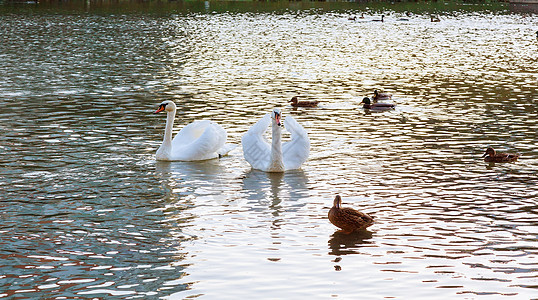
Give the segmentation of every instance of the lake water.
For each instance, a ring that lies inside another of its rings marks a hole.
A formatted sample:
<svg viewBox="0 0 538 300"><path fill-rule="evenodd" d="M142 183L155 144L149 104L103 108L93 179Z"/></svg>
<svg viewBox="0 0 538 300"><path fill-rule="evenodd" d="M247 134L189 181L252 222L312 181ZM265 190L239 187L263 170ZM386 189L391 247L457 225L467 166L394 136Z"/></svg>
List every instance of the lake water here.
<svg viewBox="0 0 538 300"><path fill-rule="evenodd" d="M384 298L417 299L529 299L538 297L538 124L537 115L538 65L537 14L511 9L508 5L408 4L310 3L152 3L96 7L87 3L0 5L0 16L0 260L0 297L13 298L181 298L236 299L260 298L283 299L377 299ZM218 121L228 132L229 142L238 144L250 126L275 106L307 128L311 141L311 155L301 170L276 175L251 170L239 147L222 159L203 162L155 162L154 155L163 138L165 115L152 113L162 100L174 100L178 107L175 132L197 118ZM365 232L343 236L326 218L336 193L341 194L345 205L375 215L376 223ZM396 110L378 113L364 111L359 103L377 88L393 93ZM486 164L481 157L487 147L522 154L518 163ZM295 95L322 101L318 109L293 109L285 102ZM430 13L438 14L442 22L430 23ZM385 14L385 22L368 22ZM347 20L364 13L365 19Z"/></svg>

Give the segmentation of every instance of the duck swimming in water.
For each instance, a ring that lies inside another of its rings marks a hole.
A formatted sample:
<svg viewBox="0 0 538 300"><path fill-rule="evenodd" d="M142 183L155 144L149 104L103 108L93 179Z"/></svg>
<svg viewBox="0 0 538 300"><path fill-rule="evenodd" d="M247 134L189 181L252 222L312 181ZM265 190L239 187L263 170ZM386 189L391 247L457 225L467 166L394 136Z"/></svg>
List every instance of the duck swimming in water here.
<svg viewBox="0 0 538 300"><path fill-rule="evenodd" d="M334 200L333 207L329 210L328 217L331 223L337 227L341 228L343 233L349 234L355 231L363 230L372 225L374 221L372 217L365 213L363 213L352 208L341 208L342 200L340 195L336 195Z"/></svg>
<svg viewBox="0 0 538 300"><path fill-rule="evenodd" d="M380 102L374 103L372 104L370 99L367 97L366 96L360 104L364 104L363 107L364 109L375 110L387 110L394 109L396 105L391 103L378 103Z"/></svg>
<svg viewBox="0 0 538 300"><path fill-rule="evenodd" d="M486 162L512 162L517 161L518 157L519 159L519 154L507 153L500 153L495 151L492 147L488 147L484 155L482 156Z"/></svg>
<svg viewBox="0 0 538 300"><path fill-rule="evenodd" d="M370 21L379 22L384 22L384 14L383 16L382 14L381 19L373 19Z"/></svg>
<svg viewBox="0 0 538 300"><path fill-rule="evenodd" d="M392 94L386 93L381 93L377 90L374 90L374 95L373 99L374 101L383 100L387 100L392 98Z"/></svg>
<svg viewBox="0 0 538 300"><path fill-rule="evenodd" d="M299 101L297 96L295 96L288 102L291 102L291 105L294 107L316 107L319 103L319 101L313 100L303 100Z"/></svg>

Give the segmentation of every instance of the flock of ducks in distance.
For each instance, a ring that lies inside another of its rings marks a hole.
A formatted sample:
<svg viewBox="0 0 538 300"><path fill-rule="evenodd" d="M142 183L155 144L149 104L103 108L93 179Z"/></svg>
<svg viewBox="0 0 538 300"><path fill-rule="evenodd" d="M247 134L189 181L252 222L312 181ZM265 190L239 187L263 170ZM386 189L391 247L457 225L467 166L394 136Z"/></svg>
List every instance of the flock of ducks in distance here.
<svg viewBox="0 0 538 300"><path fill-rule="evenodd" d="M306 130L291 116L287 116L285 120L285 129L291 133L291 141L282 142L282 129L284 122L280 108L275 108L272 112L267 114L252 126L243 136L241 141L244 159L255 169L267 172L281 172L298 169L308 159L310 148L310 141ZM156 159L163 161L198 161L219 158L227 154L237 146L226 143L227 135L225 129L215 122L207 120L197 120L185 126L172 139L172 130L177 108L173 101L167 100L160 104L155 113L166 111L167 117L163 141L156 153ZM349 233L363 230L373 224L373 217L351 208L341 208L342 200L339 194L334 200L333 207L329 210L328 217L331 223L340 228L342 233ZM364 109L382 110L393 109L396 104L377 102L391 99L393 95L375 90L372 99L365 97L361 103ZM496 152L493 148L488 147L483 157L486 162L512 162L520 158L518 154ZM289 101L293 107L317 107L320 101L306 100L299 100L296 95ZM270 145L264 134L268 129L271 124L272 140Z"/></svg>
<svg viewBox="0 0 538 300"><path fill-rule="evenodd" d="M355 16L350 16L347 20L356 21L357 19L361 20L375 22L384 22L385 15L381 15L381 18L379 19L372 19L366 20L366 19L363 12L359 17ZM430 17L430 21L433 22L439 22L441 21L439 17L435 15L431 15ZM397 21L410 21L410 19L408 18L398 18ZM409 18L411 15L411 13L410 12L406 12L406 14Z"/></svg>
<svg viewBox="0 0 538 300"><path fill-rule="evenodd" d="M351 16L347 19L351 21L356 21L357 19L362 20L364 21L362 22L384 22L385 18L385 15L381 15L381 19L366 19L363 12L359 17L355 16ZM441 19L436 15L430 15L430 21L433 22L441 22ZM398 18L397 21L410 21L410 19L408 18ZM406 12L406 16L409 17L411 16L411 12ZM536 31L536 37L538 40L538 31Z"/></svg>

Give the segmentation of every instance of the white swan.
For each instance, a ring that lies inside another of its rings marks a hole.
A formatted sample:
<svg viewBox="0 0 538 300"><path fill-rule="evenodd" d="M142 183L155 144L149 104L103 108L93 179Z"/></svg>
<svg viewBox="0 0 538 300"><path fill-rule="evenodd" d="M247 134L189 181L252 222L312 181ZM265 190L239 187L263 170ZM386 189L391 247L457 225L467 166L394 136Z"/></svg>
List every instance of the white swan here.
<svg viewBox="0 0 538 300"><path fill-rule="evenodd" d="M172 140L172 129L175 118L176 110L176 106L174 102L168 100L161 103L155 114L166 110L167 116L164 138L163 142L156 153L156 160L173 161L192 161L212 159L225 155L235 147L235 145L225 144L227 137L226 131L219 125L209 120L195 121L185 126Z"/></svg>
<svg viewBox="0 0 538 300"><path fill-rule="evenodd" d="M293 117L288 116L285 121L285 127L291 134L291 140L282 144L281 139L282 124L281 123L281 113L279 109L274 109L272 113L266 115L249 129L242 139L242 144L244 157L250 164L253 168L268 172L282 172L288 170L299 169L303 163L307 160L310 148L310 141L306 131ZM269 144L264 135L270 123L272 123L272 144Z"/></svg>

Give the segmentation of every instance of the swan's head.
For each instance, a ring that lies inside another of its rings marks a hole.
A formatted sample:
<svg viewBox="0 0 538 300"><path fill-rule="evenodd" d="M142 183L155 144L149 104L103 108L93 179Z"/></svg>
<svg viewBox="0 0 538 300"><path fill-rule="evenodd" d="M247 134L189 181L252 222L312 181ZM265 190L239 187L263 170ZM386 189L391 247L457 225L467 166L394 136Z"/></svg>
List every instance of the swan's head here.
<svg viewBox="0 0 538 300"><path fill-rule="evenodd" d="M169 100L166 100L161 103L155 113L158 113L163 111L172 112L176 109L176 106L174 102Z"/></svg>
<svg viewBox="0 0 538 300"><path fill-rule="evenodd" d="M282 126L281 119L281 110L276 108L272 111L271 118L275 121L278 126Z"/></svg>
<svg viewBox="0 0 538 300"><path fill-rule="evenodd" d="M340 195L336 195L336 196L333 203L333 207L336 208L340 208L342 201L341 197Z"/></svg>
<svg viewBox="0 0 538 300"><path fill-rule="evenodd" d="M369 105L371 104L371 100L367 97L365 97L360 104L364 104Z"/></svg>

